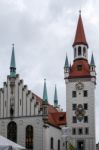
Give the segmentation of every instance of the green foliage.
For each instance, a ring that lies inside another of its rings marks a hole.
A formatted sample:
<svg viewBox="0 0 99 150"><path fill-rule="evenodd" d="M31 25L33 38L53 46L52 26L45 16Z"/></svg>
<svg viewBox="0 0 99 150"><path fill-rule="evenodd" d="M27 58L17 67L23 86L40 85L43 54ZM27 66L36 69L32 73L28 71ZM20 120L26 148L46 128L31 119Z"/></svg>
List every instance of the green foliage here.
<svg viewBox="0 0 99 150"><path fill-rule="evenodd" d="M74 146L72 146L74 145L70 143L69 146L69 150L75 150Z"/></svg>

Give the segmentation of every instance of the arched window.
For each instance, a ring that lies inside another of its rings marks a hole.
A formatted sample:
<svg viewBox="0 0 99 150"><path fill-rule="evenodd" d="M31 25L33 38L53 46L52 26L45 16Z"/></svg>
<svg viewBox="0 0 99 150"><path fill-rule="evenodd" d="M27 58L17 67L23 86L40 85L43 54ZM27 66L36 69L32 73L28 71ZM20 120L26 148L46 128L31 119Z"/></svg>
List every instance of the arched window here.
<svg viewBox="0 0 99 150"><path fill-rule="evenodd" d="M60 150L60 140L58 140L58 150Z"/></svg>
<svg viewBox="0 0 99 150"><path fill-rule="evenodd" d="M74 50L74 59L76 56L76 47Z"/></svg>
<svg viewBox="0 0 99 150"><path fill-rule="evenodd" d="M81 47L79 45L78 50L78 56L82 55L81 54Z"/></svg>
<svg viewBox="0 0 99 150"><path fill-rule="evenodd" d="M30 125L29 124L26 128L26 148L30 150L33 150L33 127Z"/></svg>
<svg viewBox="0 0 99 150"><path fill-rule="evenodd" d="M86 49L87 48L83 47L83 56L87 57L86 56Z"/></svg>
<svg viewBox="0 0 99 150"><path fill-rule="evenodd" d="M51 137L50 142L50 148L53 149L54 147L54 142L53 137Z"/></svg>
<svg viewBox="0 0 99 150"><path fill-rule="evenodd" d="M17 124L13 121L12 121L8 124L7 129L7 138L14 142L17 142Z"/></svg>

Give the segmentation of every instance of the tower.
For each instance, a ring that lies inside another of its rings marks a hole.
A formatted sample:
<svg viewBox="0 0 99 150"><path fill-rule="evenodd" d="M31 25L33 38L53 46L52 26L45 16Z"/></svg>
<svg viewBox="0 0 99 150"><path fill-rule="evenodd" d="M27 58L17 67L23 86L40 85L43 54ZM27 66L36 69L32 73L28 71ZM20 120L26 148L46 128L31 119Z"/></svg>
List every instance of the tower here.
<svg viewBox="0 0 99 150"><path fill-rule="evenodd" d="M14 44L12 44L12 54L11 58L10 71L10 85L11 91L10 104L10 115L11 119L12 119L15 113L15 86L16 72L16 66L15 57L14 48Z"/></svg>
<svg viewBox="0 0 99 150"><path fill-rule="evenodd" d="M95 64L93 54L92 55L90 64L89 65L88 58L88 45L85 34L82 20L81 13L81 11L79 15L78 22L76 32L73 44L74 58L73 63L69 69L69 67L66 62L69 62L67 61L65 61L64 73L64 77L66 85L66 110L67 126L70 127L71 131L71 141L74 146L77 150L93 150L97 149L95 147L95 93L96 79ZM67 56L66 55L66 60L67 60Z"/></svg>

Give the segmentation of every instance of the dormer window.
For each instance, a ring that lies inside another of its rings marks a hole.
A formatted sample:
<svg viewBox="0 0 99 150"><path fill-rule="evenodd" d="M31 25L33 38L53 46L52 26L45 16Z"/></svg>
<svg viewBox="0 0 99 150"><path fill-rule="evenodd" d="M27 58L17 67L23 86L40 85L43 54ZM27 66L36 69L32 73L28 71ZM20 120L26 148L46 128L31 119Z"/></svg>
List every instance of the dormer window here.
<svg viewBox="0 0 99 150"><path fill-rule="evenodd" d="M77 65L77 70L80 71L82 70L82 65Z"/></svg>
<svg viewBox="0 0 99 150"><path fill-rule="evenodd" d="M78 56L81 56L81 46L79 46L78 49Z"/></svg>

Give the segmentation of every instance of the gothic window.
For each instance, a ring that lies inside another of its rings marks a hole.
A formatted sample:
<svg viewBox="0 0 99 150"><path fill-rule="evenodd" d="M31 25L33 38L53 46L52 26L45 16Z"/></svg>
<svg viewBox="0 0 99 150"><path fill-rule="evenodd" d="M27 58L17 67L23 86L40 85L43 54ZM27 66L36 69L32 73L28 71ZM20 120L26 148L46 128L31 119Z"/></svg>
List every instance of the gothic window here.
<svg viewBox="0 0 99 150"><path fill-rule="evenodd" d="M17 126L15 122L13 121L12 121L8 124L7 129L7 138L14 142L17 142Z"/></svg>
<svg viewBox="0 0 99 150"><path fill-rule="evenodd" d="M26 148L30 150L33 150L33 127L30 125L29 124L26 128Z"/></svg>
<svg viewBox="0 0 99 150"><path fill-rule="evenodd" d="M77 96L76 91L72 91L72 97L76 97Z"/></svg>
<svg viewBox="0 0 99 150"><path fill-rule="evenodd" d="M60 140L58 140L58 150L60 150Z"/></svg>
<svg viewBox="0 0 99 150"><path fill-rule="evenodd" d="M86 90L83 91L83 96L86 97L88 96L88 91Z"/></svg>
<svg viewBox="0 0 99 150"><path fill-rule="evenodd" d="M78 50L78 56L82 55L81 54L81 47L79 45Z"/></svg>
<svg viewBox="0 0 99 150"><path fill-rule="evenodd" d="M50 142L50 146L51 150L54 148L54 141L53 137L51 137Z"/></svg>

